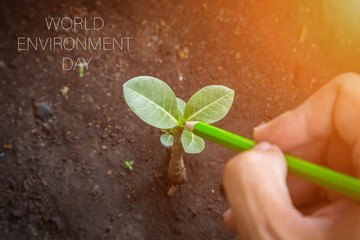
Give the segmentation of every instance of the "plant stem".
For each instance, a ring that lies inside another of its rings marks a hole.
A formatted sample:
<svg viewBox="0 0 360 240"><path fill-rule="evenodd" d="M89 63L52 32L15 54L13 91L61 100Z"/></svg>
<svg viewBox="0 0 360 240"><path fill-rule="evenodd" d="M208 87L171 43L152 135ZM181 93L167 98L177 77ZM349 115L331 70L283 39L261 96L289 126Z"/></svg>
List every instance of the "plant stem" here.
<svg viewBox="0 0 360 240"><path fill-rule="evenodd" d="M168 169L168 178L172 181L176 183L180 183L186 181L186 170L184 165L183 156L182 158L183 149L181 141L181 135L183 131L183 127L175 127L175 130L173 136L174 136L172 153Z"/></svg>

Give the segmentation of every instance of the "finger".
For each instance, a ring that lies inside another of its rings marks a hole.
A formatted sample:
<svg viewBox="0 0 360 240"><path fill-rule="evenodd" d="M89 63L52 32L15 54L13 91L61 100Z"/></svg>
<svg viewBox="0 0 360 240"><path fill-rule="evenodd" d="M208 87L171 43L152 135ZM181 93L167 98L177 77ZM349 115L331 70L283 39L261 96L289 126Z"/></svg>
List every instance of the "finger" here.
<svg viewBox="0 0 360 240"><path fill-rule="evenodd" d="M356 74L343 74L332 81L321 89L295 110L287 112L274 119L267 124L255 129L254 134L255 141L268 141L273 143L279 145L281 149L289 154L328 166L332 168L350 175L360 174L360 146L356 148L360 134L360 124L352 124L360 121L360 91L360 77ZM306 204L319 198L319 188L313 184L299 178L290 176L288 182L291 196L297 206ZM351 148L354 148L351 156L343 153L351 153Z"/></svg>
<svg viewBox="0 0 360 240"><path fill-rule="evenodd" d="M274 239L285 238L296 232L300 233L307 224L303 219L302 215L292 205L285 181L287 172L286 162L280 150L276 146L266 143L260 143L254 149L238 155L228 162L224 171L224 185L227 197L233 214L235 225L239 235L245 239L265 239L270 238Z"/></svg>
<svg viewBox="0 0 360 240"><path fill-rule="evenodd" d="M287 184L289 191L290 196L295 207L302 207L309 204L319 202L322 198L326 198L326 194L320 191L319 187L316 185L308 181L296 176L292 175L288 175L287 180Z"/></svg>
<svg viewBox="0 0 360 240"><path fill-rule="evenodd" d="M283 114L267 124L267 125L255 129L254 134L254 138L256 142L263 141L269 141L280 146L285 151L289 154L304 159L315 162L319 164L323 162L323 154L322 152L327 143L325 140L313 142L314 143L306 144L293 149L291 145L289 148L289 142L295 137L297 141L296 135L292 136L290 134L294 128L293 123L294 123L293 119L298 119L297 112L292 111ZM289 175L287 179L287 183L291 198L295 206L300 207L319 200L321 197L318 186L308 181L293 175ZM288 142L283 140L288 139Z"/></svg>
<svg viewBox="0 0 360 240"><path fill-rule="evenodd" d="M326 197L326 194L321 191L320 187L306 180L296 176L289 174L287 178L287 183L291 198L295 206L300 207L319 201L322 198ZM313 143L288 152L288 154L317 163L317 164L326 165L322 159L322 154L323 156L322 150L324 145L324 141L319 141Z"/></svg>
<svg viewBox="0 0 360 240"><path fill-rule="evenodd" d="M326 226L329 237L326 239L357 239L360 235L360 223L359 219L360 215L360 203L349 199L343 199L318 210L312 214L311 219L321 219L323 226Z"/></svg>
<svg viewBox="0 0 360 240"><path fill-rule="evenodd" d="M339 76L322 88L296 109L285 113L274 119L268 123L255 129L254 134L255 141L262 141L266 140L279 146L283 151L287 152L312 143L315 141L327 139L336 131L348 144L353 145L360 137L360 125L355 123L360 122L360 77L358 74L348 73Z"/></svg>
<svg viewBox="0 0 360 240"><path fill-rule="evenodd" d="M234 219L233 213L230 207L223 215L225 226L226 224L227 228L235 232L236 231L236 227Z"/></svg>
<svg viewBox="0 0 360 240"><path fill-rule="evenodd" d="M358 141L355 145L352 152L352 156L354 160L355 169L356 175L358 178L360 175L360 142Z"/></svg>

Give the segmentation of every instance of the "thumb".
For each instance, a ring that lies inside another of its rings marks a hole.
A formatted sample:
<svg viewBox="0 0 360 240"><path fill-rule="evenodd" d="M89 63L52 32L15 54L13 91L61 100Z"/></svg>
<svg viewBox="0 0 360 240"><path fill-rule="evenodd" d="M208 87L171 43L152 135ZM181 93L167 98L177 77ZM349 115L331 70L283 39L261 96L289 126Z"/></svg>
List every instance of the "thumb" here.
<svg viewBox="0 0 360 240"><path fill-rule="evenodd" d="M287 239L291 236L304 236L311 233L303 230L308 225L301 214L294 207L291 201L287 187L286 182L287 169L286 162L279 148L266 142L258 143L253 149L236 156L226 164L224 172L224 184L225 190L238 234L245 239Z"/></svg>

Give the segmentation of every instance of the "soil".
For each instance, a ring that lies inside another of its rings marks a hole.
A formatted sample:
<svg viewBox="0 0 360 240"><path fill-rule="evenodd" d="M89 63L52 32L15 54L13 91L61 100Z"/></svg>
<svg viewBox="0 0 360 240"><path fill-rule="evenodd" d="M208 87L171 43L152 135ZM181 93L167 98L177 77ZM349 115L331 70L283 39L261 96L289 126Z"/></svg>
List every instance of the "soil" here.
<svg viewBox="0 0 360 240"><path fill-rule="evenodd" d="M209 142L201 154L184 156L187 173L187 183L175 186L165 178L171 150L161 146L159 139L161 132L143 122L127 107L122 94L122 85L130 78L141 75L150 75L165 81L179 97L185 100L202 87L213 84L222 84L235 90L235 99L229 115L214 125L251 138L253 127L297 106L313 92L342 71L359 70L358 62L344 64L343 60L329 54L329 45L324 51L322 39L318 36L310 36L303 42L298 39L302 24L299 3L286 1L270 4L265 1L237 1L233 0L211 1L169 1L165 0L143 1L98 1L94 0L74 1L52 1L2 0L1 4L0 81L0 239L231 239L236 236L223 225L222 214L228 207L222 187L222 170L225 163L234 153ZM42 37L57 36L85 37L132 36L130 51L17 51L18 36ZM101 31L81 31L47 30L44 19L48 16L91 17L98 16L104 18L105 26ZM62 57L93 57L89 69L84 71L84 77L80 77L78 71L61 71ZM124 161L134 161L133 171L124 168ZM314 29L321 28L309 19L306 23ZM287 13L281 12L277 6L285 6ZM166 195L170 188L173 197ZM304 6L312 1L303 1Z"/></svg>

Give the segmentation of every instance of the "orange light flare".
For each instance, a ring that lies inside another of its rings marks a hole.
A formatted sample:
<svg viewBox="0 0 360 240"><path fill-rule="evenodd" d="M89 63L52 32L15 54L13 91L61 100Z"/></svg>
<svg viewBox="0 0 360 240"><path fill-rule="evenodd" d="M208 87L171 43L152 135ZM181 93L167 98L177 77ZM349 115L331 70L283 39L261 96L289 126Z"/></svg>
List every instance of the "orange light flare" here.
<svg viewBox="0 0 360 240"><path fill-rule="evenodd" d="M272 60L305 67L309 71L327 71L332 74L337 74L344 71L351 71L360 72L360 1L356 0L346 0L342 1L334 0L304 0L300 1L292 0L285 0L269 1L261 0L253 2L248 17L260 39L259 43L267 55L271 55Z"/></svg>

